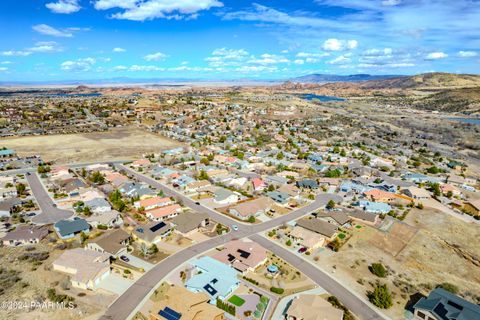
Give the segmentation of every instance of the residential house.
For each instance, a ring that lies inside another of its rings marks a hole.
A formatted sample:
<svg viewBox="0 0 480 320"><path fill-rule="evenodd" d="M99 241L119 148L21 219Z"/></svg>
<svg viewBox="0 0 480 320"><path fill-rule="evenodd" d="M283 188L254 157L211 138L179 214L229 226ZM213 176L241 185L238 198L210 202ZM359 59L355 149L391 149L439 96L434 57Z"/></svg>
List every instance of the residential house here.
<svg viewBox="0 0 480 320"><path fill-rule="evenodd" d="M10 217L11 214L15 208L22 205L23 201L21 199L14 197L15 198L11 198L4 200L0 201L0 218L3 217Z"/></svg>
<svg viewBox="0 0 480 320"><path fill-rule="evenodd" d="M343 318L344 311L335 307L329 302L320 296L311 294L300 294L294 298L285 313L285 319L288 320L342 320Z"/></svg>
<svg viewBox="0 0 480 320"><path fill-rule="evenodd" d="M91 241L87 243L85 249L96 251L102 253L107 253L114 257L118 257L127 253L127 245L131 237L128 233L121 229L116 229L114 230L108 231Z"/></svg>
<svg viewBox="0 0 480 320"><path fill-rule="evenodd" d="M112 210L110 203L103 198L95 198L84 202L84 206L90 208L91 212L99 214L104 213Z"/></svg>
<svg viewBox="0 0 480 320"><path fill-rule="evenodd" d="M280 186L284 185L288 183L288 179L285 178L285 177L274 175L268 175L264 177L264 182L268 185Z"/></svg>
<svg viewBox="0 0 480 320"><path fill-rule="evenodd" d="M134 207L138 209L140 208L144 208L144 210L150 210L161 207L168 206L174 204L174 200L173 202L169 197L162 197L156 196L154 197L148 198L138 201L134 202Z"/></svg>
<svg viewBox="0 0 480 320"><path fill-rule="evenodd" d="M380 218L379 215L361 210L354 210L349 212L349 216L354 220L370 225L375 225L380 222Z"/></svg>
<svg viewBox="0 0 480 320"><path fill-rule="evenodd" d="M71 238L82 232L87 233L90 231L90 226L85 220L81 218L76 217L72 220L61 220L54 224L54 228L58 236L62 239L66 239Z"/></svg>
<svg viewBox="0 0 480 320"><path fill-rule="evenodd" d="M179 233L184 236L187 237L191 235L197 231L202 227L206 227L209 223L209 217L207 214L203 213L183 212L178 215L171 220L171 222L174 227L175 232Z"/></svg>
<svg viewBox="0 0 480 320"><path fill-rule="evenodd" d="M391 211L393 209L392 208L389 204L381 202L375 202L363 200L359 200L355 205L361 208L365 211L371 213L381 213L385 214Z"/></svg>
<svg viewBox="0 0 480 320"><path fill-rule="evenodd" d="M293 241L310 251L323 246L325 244L326 238L322 235L313 231L304 228L299 226L295 226L288 234L288 235Z"/></svg>
<svg viewBox="0 0 480 320"><path fill-rule="evenodd" d="M63 254L52 263L53 270L68 274L73 287L88 290L96 290L98 286L110 273L110 254L98 252L81 248L76 248L63 252Z"/></svg>
<svg viewBox="0 0 480 320"><path fill-rule="evenodd" d="M347 227L350 223L351 219L346 212L340 211L333 211L323 212L323 211L316 215L317 217L318 218L337 225L339 227Z"/></svg>
<svg viewBox="0 0 480 320"><path fill-rule="evenodd" d="M229 213L237 217L242 220L248 220L251 216L256 217L267 212L271 210L272 206L274 203L270 198L264 197L260 197L253 200L246 201L238 204L230 208L229 209Z"/></svg>
<svg viewBox="0 0 480 320"><path fill-rule="evenodd" d="M267 183L265 183L265 181L260 178L254 178L253 180L252 178L252 183L253 189L254 191L259 192L263 191L266 187L268 187Z"/></svg>
<svg viewBox="0 0 480 320"><path fill-rule="evenodd" d="M44 238L48 235L48 229L41 227L37 228L31 227L19 227L14 230L7 233L1 240L4 246L16 246L30 244L35 244L40 242Z"/></svg>
<svg viewBox="0 0 480 320"><path fill-rule="evenodd" d="M165 206L150 210L146 211L145 214L149 219L156 221L162 221L166 219L172 218L176 216L180 213L182 209L180 205L178 204L173 204L171 205Z"/></svg>
<svg viewBox="0 0 480 320"><path fill-rule="evenodd" d="M242 240L235 240L227 243L224 246L220 251L212 256L215 259L225 264L230 265L241 273L252 272L262 265L266 263L267 259L267 250L255 242Z"/></svg>
<svg viewBox="0 0 480 320"><path fill-rule="evenodd" d="M415 200L420 201L430 199L431 197L430 193L426 190L415 186L412 186L401 190L400 192Z"/></svg>
<svg viewBox="0 0 480 320"><path fill-rule="evenodd" d="M217 299L223 300L233 292L239 285L240 281L237 277L237 272L231 267L209 256L204 256L194 261L192 264L197 271L191 278L186 281L185 285L187 289L193 292L204 292L209 296L210 302L215 304Z"/></svg>
<svg viewBox="0 0 480 320"><path fill-rule="evenodd" d="M132 162L131 166L135 168L143 168L148 167L152 164L151 163L149 159L139 159Z"/></svg>
<svg viewBox="0 0 480 320"><path fill-rule="evenodd" d="M86 220L89 224L95 228L98 228L99 225L106 226L112 228L120 226L123 224L123 220L122 216L119 212L115 210L111 210L111 211L104 212L100 214L94 214L89 217L86 218Z"/></svg>
<svg viewBox="0 0 480 320"><path fill-rule="evenodd" d="M317 233L324 236L328 240L333 240L337 232L337 226L322 220L314 218L312 219L308 219L304 218L304 219L297 220L296 225L303 228Z"/></svg>
<svg viewBox="0 0 480 320"><path fill-rule="evenodd" d="M310 179L302 179L304 180L297 181L296 184L298 188L305 189L316 189L318 188L318 184L317 181Z"/></svg>
<svg viewBox="0 0 480 320"><path fill-rule="evenodd" d="M385 203L392 202L396 197L397 196L393 193L374 188L363 193L364 196L368 199L372 201L381 202L387 202Z"/></svg>
<svg viewBox="0 0 480 320"><path fill-rule="evenodd" d="M480 319L480 306L465 300L456 295L441 288L436 288L426 298L422 298L413 306L414 314L414 320L475 320Z"/></svg>
<svg viewBox="0 0 480 320"><path fill-rule="evenodd" d="M272 192L268 192L267 195L269 197L276 202L283 205L287 204L290 198L290 196L288 193L277 191L270 191Z"/></svg>
<svg viewBox="0 0 480 320"><path fill-rule="evenodd" d="M220 187L214 192L214 202L218 204L225 205L233 204L234 203L238 202L240 198L238 194L231 191L227 189Z"/></svg>
<svg viewBox="0 0 480 320"><path fill-rule="evenodd" d="M211 297L207 294L202 292L196 293L190 291L180 286L172 285L167 290L160 301L154 303L151 307L149 312L150 316L149 320L225 320L224 311L216 307L209 303Z"/></svg>
<svg viewBox="0 0 480 320"><path fill-rule="evenodd" d="M140 242L145 243L148 247L159 242L164 238L170 234L172 230L171 224L163 221L159 222L154 221L146 225L138 226L133 230L132 235L133 239Z"/></svg>
<svg viewBox="0 0 480 320"><path fill-rule="evenodd" d="M6 187L0 188L0 200L2 199L6 199L16 197L18 195L16 187L12 187Z"/></svg>

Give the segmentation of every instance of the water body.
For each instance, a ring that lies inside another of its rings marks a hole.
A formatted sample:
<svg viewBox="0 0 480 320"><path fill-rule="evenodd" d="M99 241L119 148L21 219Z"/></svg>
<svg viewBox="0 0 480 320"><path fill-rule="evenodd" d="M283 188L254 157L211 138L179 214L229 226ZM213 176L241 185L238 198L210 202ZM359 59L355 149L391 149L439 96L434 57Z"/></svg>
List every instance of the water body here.
<svg viewBox="0 0 480 320"><path fill-rule="evenodd" d="M65 93L53 94L50 96L65 97L98 97L102 96L102 93L94 92L96 93Z"/></svg>
<svg viewBox="0 0 480 320"><path fill-rule="evenodd" d="M302 94L301 93L300 98L311 101L316 100L323 102L347 101L346 100L346 99L338 97L333 96L329 96L312 94Z"/></svg>
<svg viewBox="0 0 480 320"><path fill-rule="evenodd" d="M460 122L464 123L480 125L480 118L448 118L448 120Z"/></svg>

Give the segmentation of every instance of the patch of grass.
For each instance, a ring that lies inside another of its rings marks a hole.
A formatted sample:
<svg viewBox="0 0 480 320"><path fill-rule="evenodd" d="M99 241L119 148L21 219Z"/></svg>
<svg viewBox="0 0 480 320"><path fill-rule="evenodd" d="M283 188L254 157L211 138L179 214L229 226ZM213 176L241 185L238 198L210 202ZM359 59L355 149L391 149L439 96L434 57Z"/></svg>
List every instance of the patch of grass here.
<svg viewBox="0 0 480 320"><path fill-rule="evenodd" d="M340 233L338 236L338 238L343 239L341 240L345 239L346 235L345 233Z"/></svg>
<svg viewBox="0 0 480 320"><path fill-rule="evenodd" d="M236 295L232 295L234 296L230 297L228 301L234 305L238 307L241 307L245 302L245 300L240 297Z"/></svg>

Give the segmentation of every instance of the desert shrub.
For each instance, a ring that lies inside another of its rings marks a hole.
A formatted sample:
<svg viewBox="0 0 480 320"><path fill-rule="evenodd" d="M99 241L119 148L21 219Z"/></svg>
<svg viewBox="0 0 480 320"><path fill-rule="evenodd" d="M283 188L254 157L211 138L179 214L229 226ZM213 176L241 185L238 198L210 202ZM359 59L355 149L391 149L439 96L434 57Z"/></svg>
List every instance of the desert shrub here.
<svg viewBox="0 0 480 320"><path fill-rule="evenodd" d="M377 284L374 289L374 290L367 293L370 302L376 306L383 309L387 309L391 307L393 305L392 298L391 294L386 284L380 285Z"/></svg>
<svg viewBox="0 0 480 320"><path fill-rule="evenodd" d="M384 278L386 277L388 272L387 271L385 267L384 267L382 263L372 263L369 267L370 272L375 275L379 277Z"/></svg>

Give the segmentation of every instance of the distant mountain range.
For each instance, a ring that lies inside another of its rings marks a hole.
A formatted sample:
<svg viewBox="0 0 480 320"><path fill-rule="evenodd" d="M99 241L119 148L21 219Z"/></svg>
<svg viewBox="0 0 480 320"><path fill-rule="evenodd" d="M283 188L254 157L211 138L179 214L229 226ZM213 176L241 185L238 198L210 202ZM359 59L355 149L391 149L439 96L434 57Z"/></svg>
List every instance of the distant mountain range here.
<svg viewBox="0 0 480 320"><path fill-rule="evenodd" d="M379 80L394 78L405 77L398 75L376 75L364 74L342 75L320 74L311 74L303 76L292 78L289 80L293 82L304 83L320 83L343 82L354 82L358 81Z"/></svg>

